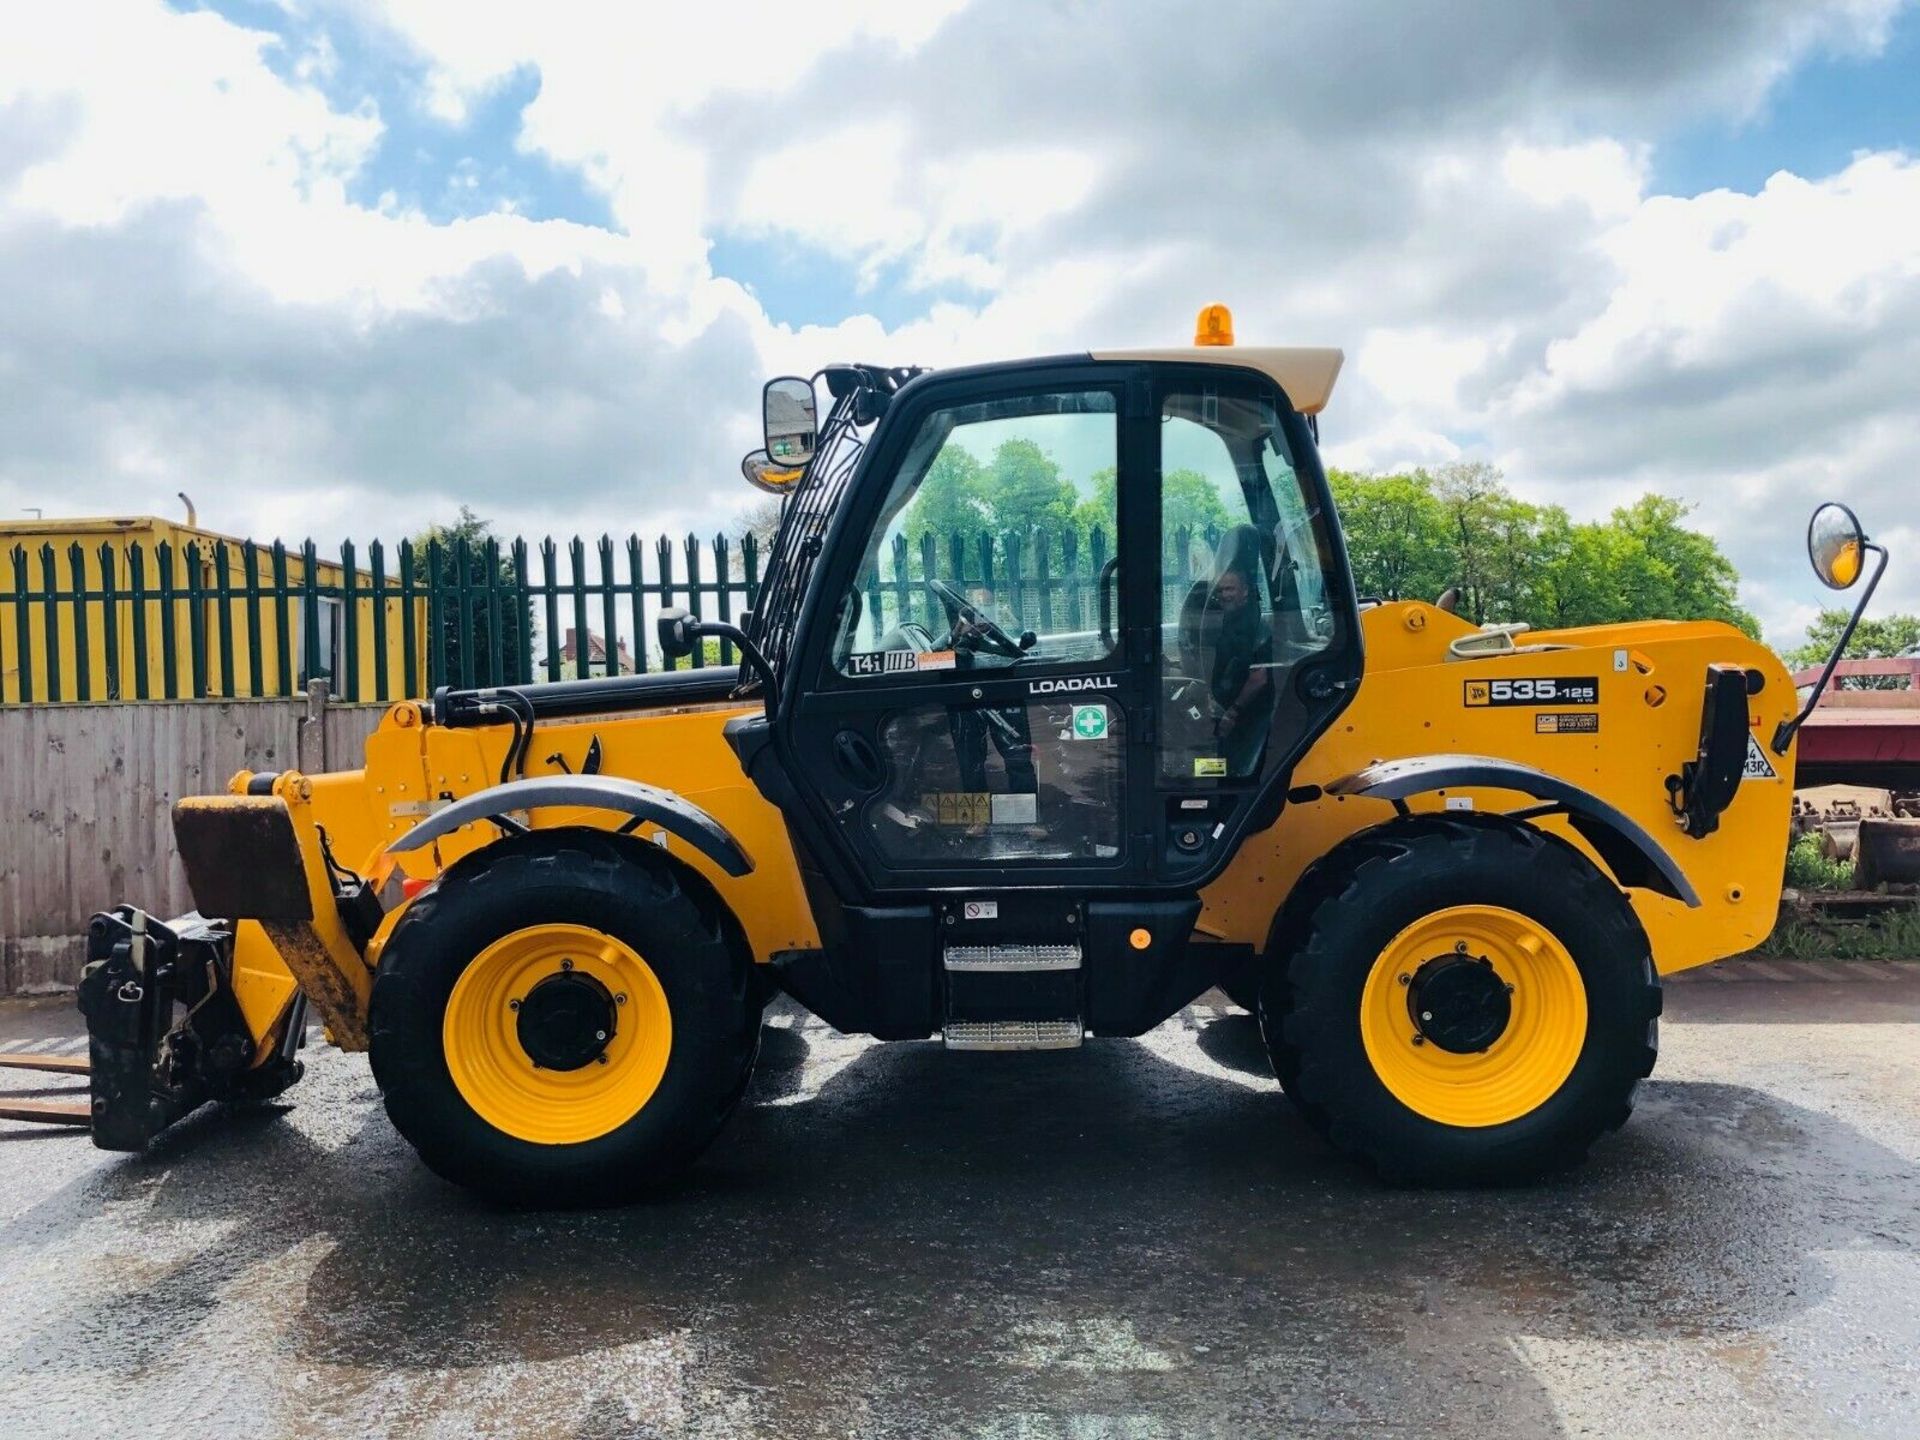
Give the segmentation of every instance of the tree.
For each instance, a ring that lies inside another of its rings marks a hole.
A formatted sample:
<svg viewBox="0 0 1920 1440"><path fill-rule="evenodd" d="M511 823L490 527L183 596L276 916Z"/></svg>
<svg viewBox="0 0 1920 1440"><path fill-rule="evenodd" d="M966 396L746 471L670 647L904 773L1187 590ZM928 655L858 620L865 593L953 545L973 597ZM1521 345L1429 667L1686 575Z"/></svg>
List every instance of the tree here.
<svg viewBox="0 0 1920 1440"><path fill-rule="evenodd" d="M1902 613L1875 619L1862 619L1848 645L1842 658L1883 658L1920 652L1920 615ZM1815 621L1808 626L1806 643L1786 652L1784 657L1791 668L1800 669L1822 665L1836 644L1851 612L1843 609L1822 609ZM1862 676L1835 682L1845 689L1884 689L1905 688L1897 677Z"/></svg>
<svg viewBox="0 0 1920 1440"><path fill-rule="evenodd" d="M1009 438L996 447L987 478L992 527L1000 534L1026 535L1038 528L1056 536L1072 525L1078 496L1072 481L1063 476L1059 465L1033 439Z"/></svg>
<svg viewBox="0 0 1920 1440"><path fill-rule="evenodd" d="M1346 541L1358 593L1379 599L1435 598L1453 579L1444 511L1434 493L1432 479L1424 473L1372 476L1335 470L1329 473L1329 484L1346 532Z"/></svg>
<svg viewBox="0 0 1920 1440"><path fill-rule="evenodd" d="M1712 539L1686 526L1688 506L1670 497L1647 495L1603 521L1574 523L1561 507L1529 504L1510 493L1499 471L1482 463L1383 476L1336 472L1329 475L1359 593L1387 599L1435 598L1449 587L1459 587L1461 613L1476 622L1520 620L1551 629L1643 618L1720 619L1757 636L1757 622L1737 601L1737 573Z"/></svg>
<svg viewBox="0 0 1920 1440"><path fill-rule="evenodd" d="M904 533L917 555L924 537L932 534L944 563L951 536L959 533L970 544L976 534L995 525L991 478L979 460L959 444L948 444L936 456L915 495Z"/></svg>
<svg viewBox="0 0 1920 1440"><path fill-rule="evenodd" d="M462 504L454 523L432 525L412 539L414 579L439 596L438 610L446 657L445 671L429 676L434 685L459 683L463 673L462 622L459 588L461 562L464 557L470 597L465 621L472 642L471 673L476 683L504 683L532 677L523 675L523 662L531 653L532 613L510 601L518 578L510 551L500 543L490 522ZM487 588L489 575L502 594L499 646L504 674L493 673L494 636ZM428 665L434 665L431 639ZM490 554L489 541L497 547Z"/></svg>

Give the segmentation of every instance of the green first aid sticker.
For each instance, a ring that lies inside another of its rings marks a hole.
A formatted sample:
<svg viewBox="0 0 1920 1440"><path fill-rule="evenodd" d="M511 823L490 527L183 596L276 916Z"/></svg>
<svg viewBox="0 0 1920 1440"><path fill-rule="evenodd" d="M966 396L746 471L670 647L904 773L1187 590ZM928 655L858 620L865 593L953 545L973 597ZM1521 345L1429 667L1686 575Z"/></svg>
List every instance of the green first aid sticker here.
<svg viewBox="0 0 1920 1440"><path fill-rule="evenodd" d="M1108 726L1107 706L1101 704L1087 704L1073 707L1072 730L1075 738L1085 740L1098 740L1106 737Z"/></svg>

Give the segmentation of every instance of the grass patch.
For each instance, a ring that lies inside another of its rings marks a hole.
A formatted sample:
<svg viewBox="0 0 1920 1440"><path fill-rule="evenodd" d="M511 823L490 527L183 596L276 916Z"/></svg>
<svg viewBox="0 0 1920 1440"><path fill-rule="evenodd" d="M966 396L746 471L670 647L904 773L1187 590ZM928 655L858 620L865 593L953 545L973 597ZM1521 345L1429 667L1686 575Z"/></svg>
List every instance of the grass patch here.
<svg viewBox="0 0 1920 1440"><path fill-rule="evenodd" d="M1784 959L1807 960L1832 959L1903 960L1920 959L1920 911L1900 910L1861 919L1835 920L1785 909L1772 935L1755 953Z"/></svg>

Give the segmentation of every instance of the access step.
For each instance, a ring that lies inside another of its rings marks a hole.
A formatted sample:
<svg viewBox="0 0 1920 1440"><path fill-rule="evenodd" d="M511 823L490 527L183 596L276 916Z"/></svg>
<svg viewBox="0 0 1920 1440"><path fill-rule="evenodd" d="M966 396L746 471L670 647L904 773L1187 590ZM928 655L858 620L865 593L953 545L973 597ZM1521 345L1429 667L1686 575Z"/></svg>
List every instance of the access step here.
<svg viewBox="0 0 1920 1440"><path fill-rule="evenodd" d="M943 1031L945 1047L952 1050L997 1051L1072 1049L1081 1045L1085 1029L1078 1017L1048 1020L948 1020Z"/></svg>
<svg viewBox="0 0 1920 1440"><path fill-rule="evenodd" d="M949 972L968 973L1007 973L1077 971L1083 965L1079 944L1061 943L1057 944L984 944L948 946L943 953L944 968Z"/></svg>

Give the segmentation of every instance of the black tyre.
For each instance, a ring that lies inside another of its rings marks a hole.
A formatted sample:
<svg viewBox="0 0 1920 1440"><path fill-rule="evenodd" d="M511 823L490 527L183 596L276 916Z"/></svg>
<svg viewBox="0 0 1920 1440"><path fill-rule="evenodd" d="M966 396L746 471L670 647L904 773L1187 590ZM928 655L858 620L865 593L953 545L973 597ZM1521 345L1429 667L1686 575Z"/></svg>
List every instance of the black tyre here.
<svg viewBox="0 0 1920 1440"><path fill-rule="evenodd" d="M1257 960L1220 984L1219 988L1232 1003L1251 1014L1257 1015L1260 990L1260 962Z"/></svg>
<svg viewBox="0 0 1920 1440"><path fill-rule="evenodd" d="M371 1062L391 1120L435 1173L506 1203L547 1207L620 1204L640 1198L674 1180L709 1145L745 1088L757 1046L760 1012L743 935L705 884L644 843L591 830L565 830L504 841L459 863L412 904L385 946L371 999Z"/></svg>
<svg viewBox="0 0 1920 1440"><path fill-rule="evenodd" d="M1396 1183L1450 1185L1514 1182L1576 1163L1598 1137L1625 1122L1638 1084L1656 1061L1661 992L1644 933L1623 893L1569 844L1513 821L1457 817L1403 819L1357 837L1316 866L1267 959L1261 998L1262 1033L1281 1084L1313 1128Z"/></svg>

